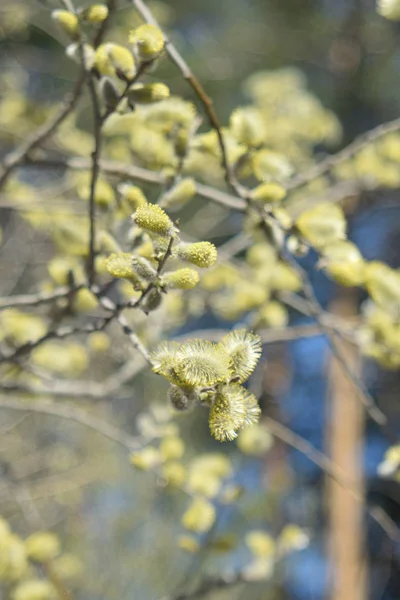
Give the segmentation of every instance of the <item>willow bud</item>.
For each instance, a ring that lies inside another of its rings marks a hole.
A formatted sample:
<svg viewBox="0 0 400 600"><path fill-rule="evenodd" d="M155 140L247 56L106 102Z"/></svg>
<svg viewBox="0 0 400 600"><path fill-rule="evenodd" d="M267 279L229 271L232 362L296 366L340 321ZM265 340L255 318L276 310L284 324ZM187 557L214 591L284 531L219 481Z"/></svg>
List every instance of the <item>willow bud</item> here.
<svg viewBox="0 0 400 600"><path fill-rule="evenodd" d="M260 111L254 108L237 108L232 114L230 118L230 127L233 134L239 142L251 147L256 147L261 145L266 135L266 129L265 122Z"/></svg>
<svg viewBox="0 0 400 600"><path fill-rule="evenodd" d="M100 83L100 92L103 99L104 103L108 109L114 110L118 105L120 100L120 95L117 89L112 81L107 77L103 77Z"/></svg>
<svg viewBox="0 0 400 600"><path fill-rule="evenodd" d="M382 16L388 19L393 20L400 20L400 0L378 0L377 7L377 12Z"/></svg>
<svg viewBox="0 0 400 600"><path fill-rule="evenodd" d="M267 149L262 149L254 154L252 161L253 172L259 181L269 182L272 180L278 180L278 181L286 179L292 174L293 170L291 165L283 155Z"/></svg>
<svg viewBox="0 0 400 600"><path fill-rule="evenodd" d="M201 268L208 268L214 265L217 259L217 250L213 243L206 242L198 242L189 244L182 244L176 249L176 256L183 260L191 263Z"/></svg>
<svg viewBox="0 0 400 600"><path fill-rule="evenodd" d="M282 304L276 301L271 301L265 305L261 308L258 314L258 325L270 328L282 328L287 326L289 319L288 311Z"/></svg>
<svg viewBox="0 0 400 600"><path fill-rule="evenodd" d="M134 76L136 71L134 58L131 52L123 46L112 43L105 43L98 47L95 54L94 66L101 75L107 75L111 76L116 75L121 76L125 79L130 79Z"/></svg>
<svg viewBox="0 0 400 600"><path fill-rule="evenodd" d="M131 464L137 468L146 471L150 470L161 464L162 460L159 450L152 446L148 446L138 451L131 454L130 459Z"/></svg>
<svg viewBox="0 0 400 600"><path fill-rule="evenodd" d="M65 10L55 10L51 13L52 18L61 30L68 35L69 39L76 40L79 34L79 22L77 16L73 13L69 11Z"/></svg>
<svg viewBox="0 0 400 600"><path fill-rule="evenodd" d="M136 210L139 206L144 206L147 204L147 200L142 190L137 186L132 185L128 184L122 184L117 188L121 194L121 201L127 204L132 210Z"/></svg>
<svg viewBox="0 0 400 600"><path fill-rule="evenodd" d="M138 57L139 55L140 60L147 62L153 60L159 56L163 50L165 42L163 34L159 28L150 24L145 24L130 32L128 41L136 46Z"/></svg>
<svg viewBox="0 0 400 600"><path fill-rule="evenodd" d="M189 201L195 196L196 192L196 184L193 178L188 177L181 180L168 191L165 195L163 201L165 206L175 208L183 205Z"/></svg>
<svg viewBox="0 0 400 600"><path fill-rule="evenodd" d="M175 385L171 385L168 391L168 399L170 403L174 409L180 412L186 411L192 407L193 401L191 395L179 387Z"/></svg>
<svg viewBox="0 0 400 600"><path fill-rule="evenodd" d="M141 305L144 313L147 314L157 309L161 305L162 301L162 294L159 289L153 287L146 295Z"/></svg>
<svg viewBox="0 0 400 600"><path fill-rule="evenodd" d="M170 94L170 90L165 84L161 83L157 83L147 84L138 83L133 85L130 89L128 93L128 99L135 104L149 104L156 103L169 98Z"/></svg>
<svg viewBox="0 0 400 600"><path fill-rule="evenodd" d="M400 318L400 272L392 269L383 263L375 261L365 265L365 281L368 292L376 304L382 308L389 311L392 316Z"/></svg>
<svg viewBox="0 0 400 600"><path fill-rule="evenodd" d="M173 223L163 209L158 205L147 203L146 205L138 207L132 217L134 222L143 229L162 237L171 236L174 232Z"/></svg>
<svg viewBox="0 0 400 600"><path fill-rule="evenodd" d="M187 153L190 139L190 135L188 130L184 128L180 128L176 135L174 139L174 146L175 152L178 157L184 157Z"/></svg>
<svg viewBox="0 0 400 600"><path fill-rule="evenodd" d="M118 252L110 255L106 260L105 264L107 272L111 275L116 278L124 278L136 282L139 280L135 272L133 271L131 261L133 256L129 253Z"/></svg>
<svg viewBox="0 0 400 600"><path fill-rule="evenodd" d="M186 290L193 289L197 285L199 281L199 277L198 273L194 270L189 268L183 268L175 271L165 273L162 277L162 283L166 288L171 289L182 289Z"/></svg>
<svg viewBox="0 0 400 600"><path fill-rule="evenodd" d="M258 186L251 191L251 199L257 202L269 203L273 203L278 202L284 199L286 195L286 190L282 186L277 183L269 182L271 183L263 183Z"/></svg>
<svg viewBox="0 0 400 600"><path fill-rule="evenodd" d="M341 208L335 205L327 203L323 203L310 210L303 213L296 221L296 227L300 234L316 248L320 248L334 242L345 239L347 226L345 217Z"/></svg>
<svg viewBox="0 0 400 600"><path fill-rule="evenodd" d="M338 283L347 287L357 286L362 284L364 277L364 261L357 247L353 243L344 241L338 241L323 248L323 257L318 264L326 271L328 275Z"/></svg>
<svg viewBox="0 0 400 600"><path fill-rule="evenodd" d="M182 524L186 529L200 533L204 533L210 529L215 521L216 515L215 507L208 501L202 498L195 498L185 513L182 518Z"/></svg>
<svg viewBox="0 0 400 600"><path fill-rule="evenodd" d="M170 435L163 438L160 444L160 451L164 461L171 460L176 460L182 458L185 450L185 445L182 439L175 435Z"/></svg>
<svg viewBox="0 0 400 600"><path fill-rule="evenodd" d="M12 596L13 600L50 600L56 596L57 594L55 587L48 581L41 579L29 579L20 583L14 588Z"/></svg>
<svg viewBox="0 0 400 600"><path fill-rule="evenodd" d="M95 51L91 45L86 43L82 44L81 49L79 44L74 43L67 46L66 50L66 54L70 59L79 64L82 62L82 58L81 53L83 56L84 66L85 70L89 70L93 67L95 59Z"/></svg>
<svg viewBox="0 0 400 600"><path fill-rule="evenodd" d="M293 235L288 237L286 243L288 251L297 257L303 257L307 255L309 249L307 245L303 242L297 237L297 236Z"/></svg>
<svg viewBox="0 0 400 600"><path fill-rule="evenodd" d="M108 16L109 11L107 6L103 4L94 4L82 11L81 16L84 20L91 24L97 24L103 22Z"/></svg>
<svg viewBox="0 0 400 600"><path fill-rule="evenodd" d="M58 538L50 532L39 531L34 533L25 540L25 547L28 557L35 562L44 563L55 558L60 552L60 544Z"/></svg>
<svg viewBox="0 0 400 600"><path fill-rule="evenodd" d="M137 273L138 276L144 279L149 282L154 281L157 277L157 271L147 259L139 256L133 256L131 262L133 270Z"/></svg>
<svg viewBox="0 0 400 600"><path fill-rule="evenodd" d="M90 290L86 288L81 288L83 289L78 290L74 298L73 302L73 306L76 311L81 312L87 312L95 310L98 306L98 300L94 293Z"/></svg>

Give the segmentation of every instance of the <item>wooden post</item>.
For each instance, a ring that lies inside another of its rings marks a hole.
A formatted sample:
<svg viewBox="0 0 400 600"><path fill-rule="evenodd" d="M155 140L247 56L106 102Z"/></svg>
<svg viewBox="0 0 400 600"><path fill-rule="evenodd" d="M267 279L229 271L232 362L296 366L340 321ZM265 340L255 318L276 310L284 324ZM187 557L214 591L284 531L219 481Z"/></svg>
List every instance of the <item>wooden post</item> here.
<svg viewBox="0 0 400 600"><path fill-rule="evenodd" d="M364 550L365 546L364 517L364 505L331 479L327 479L327 501L329 520L328 549L329 563L331 571L331 583L330 600L367 600L367 583ZM362 453L364 430L364 412L354 388L333 355L329 367L330 399L330 413L327 420L327 442L331 459L345 474L347 479L353 484L353 488L360 497L364 496ZM336 338L339 350L354 373L359 374L359 359L357 349L348 342ZM333 312L342 316L354 315L354 304L347 299L343 301L336 301L332 308Z"/></svg>

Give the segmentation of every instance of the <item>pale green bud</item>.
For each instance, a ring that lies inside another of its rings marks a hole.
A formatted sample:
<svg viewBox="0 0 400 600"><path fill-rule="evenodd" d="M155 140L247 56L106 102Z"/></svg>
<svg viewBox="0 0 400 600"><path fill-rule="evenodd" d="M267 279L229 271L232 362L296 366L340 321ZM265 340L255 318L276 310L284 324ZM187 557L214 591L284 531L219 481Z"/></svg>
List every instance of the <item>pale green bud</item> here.
<svg viewBox="0 0 400 600"><path fill-rule="evenodd" d="M137 273L138 276L144 279L149 282L154 281L157 276L157 271L147 259L139 256L133 256L131 262L133 270Z"/></svg>
<svg viewBox="0 0 400 600"><path fill-rule="evenodd" d="M234 111L230 118L230 127L233 134L239 142L251 147L257 147L262 143L266 136L266 127L264 119L262 117L261 112L254 108L250 107L246 108L239 108Z"/></svg>
<svg viewBox="0 0 400 600"><path fill-rule="evenodd" d="M210 529L215 521L216 516L216 512L213 504L202 498L195 498L185 513L182 518L182 524L186 529L200 533L204 533Z"/></svg>
<svg viewBox="0 0 400 600"><path fill-rule="evenodd" d="M296 227L302 236L316 248L320 248L334 242L345 239L347 226L345 217L341 208L335 205L327 203L322 203L312 209L305 212L299 216L296 222Z"/></svg>
<svg viewBox="0 0 400 600"><path fill-rule="evenodd" d="M194 270L189 268L183 268L175 271L167 272L162 277L162 284L166 287L170 289L181 289L188 290L193 288L197 285L199 281L199 277L198 273Z"/></svg>
<svg viewBox="0 0 400 600"><path fill-rule="evenodd" d="M104 103L108 109L115 109L119 103L120 99L120 95L117 89L112 81L108 77L103 77L100 83L100 92L103 99Z"/></svg>
<svg viewBox="0 0 400 600"><path fill-rule="evenodd" d="M105 43L98 47L95 53L94 66L101 75L107 75L111 76L116 75L121 76L125 79L130 79L134 76L136 71L134 58L131 52L126 48L118 44L110 43Z"/></svg>
<svg viewBox="0 0 400 600"><path fill-rule="evenodd" d="M341 285L348 287L357 286L362 284L364 279L364 263L363 258L358 249L353 243L345 241L338 241L323 248L323 257L319 262L319 266L323 268L331 278Z"/></svg>
<svg viewBox="0 0 400 600"><path fill-rule="evenodd" d="M197 242L190 244L181 244L176 251L176 255L181 259L191 263L201 268L208 268L214 265L217 259L217 251L215 245L209 242Z"/></svg>
<svg viewBox="0 0 400 600"><path fill-rule="evenodd" d="M370 295L376 304L389 312L393 317L400 318L400 272L392 269L383 263L374 261L365 265L365 280L366 286Z"/></svg>
<svg viewBox="0 0 400 600"><path fill-rule="evenodd" d="M255 188L251 192L251 199L258 202L269 203L273 203L278 202L284 199L286 195L286 190L280 185L277 183L271 182L261 184Z"/></svg>
<svg viewBox="0 0 400 600"><path fill-rule="evenodd" d="M400 0L378 0L377 5L377 12L382 16L388 19L393 20L400 20Z"/></svg>
<svg viewBox="0 0 400 600"><path fill-rule="evenodd" d="M173 223L163 209L157 205L149 203L143 206L139 206L132 217L136 224L143 229L162 237L171 236L174 232Z"/></svg>
<svg viewBox="0 0 400 600"><path fill-rule="evenodd" d="M58 539L53 533L39 531L34 533L25 540L25 547L28 557L32 560L40 563L44 563L55 558L60 552L60 544Z"/></svg>
<svg viewBox="0 0 400 600"><path fill-rule="evenodd" d="M54 586L48 581L41 579L30 579L19 584L13 591L12 596L12 600L53 600L57 595Z"/></svg>
<svg viewBox="0 0 400 600"><path fill-rule="evenodd" d="M130 32L129 37L129 41L131 44L135 44L139 58L143 61L151 61L158 57L164 49L164 36L160 29L153 25L149 24L145 24Z"/></svg>
<svg viewBox="0 0 400 600"><path fill-rule="evenodd" d="M271 301L263 306L260 310L258 314L258 320L257 325L266 327L271 328L282 328L287 326L289 319L288 311L282 304L276 301Z"/></svg>
<svg viewBox="0 0 400 600"><path fill-rule="evenodd" d="M136 210L140 206L144 206L147 204L147 200L142 190L137 186L132 185L128 184L122 184L117 188L121 194L121 201L127 204L132 210Z"/></svg>
<svg viewBox="0 0 400 600"><path fill-rule="evenodd" d="M104 21L108 16L108 9L106 5L102 4L93 4L81 12L81 17L89 23L94 24L100 23Z"/></svg>
<svg viewBox="0 0 400 600"><path fill-rule="evenodd" d="M128 97L130 101L136 104L150 104L154 103L159 102L166 99L170 97L170 90L165 84L161 83L157 83L147 84L138 83L133 85L130 89L128 93Z"/></svg>
<svg viewBox="0 0 400 600"><path fill-rule="evenodd" d="M193 178L188 177L181 180L168 191L165 195L163 201L164 205L173 208L183 205L189 201L195 196L196 192L196 184Z"/></svg>
<svg viewBox="0 0 400 600"><path fill-rule="evenodd" d="M153 287L147 294L144 299L141 306L146 315L147 314L157 309L161 305L162 301L162 294L159 289Z"/></svg>
<svg viewBox="0 0 400 600"><path fill-rule="evenodd" d="M51 15L53 19L61 30L68 35L69 38L74 40L78 38L79 32L79 22L77 16L71 12L66 10L54 10Z"/></svg>
<svg viewBox="0 0 400 600"><path fill-rule="evenodd" d="M89 70L93 67L95 59L95 51L91 45L86 43L82 44L82 48L79 47L80 44L74 43L67 46L66 51L66 55L70 58L75 62L79 64L83 61L81 55L83 52L84 65L85 69Z"/></svg>

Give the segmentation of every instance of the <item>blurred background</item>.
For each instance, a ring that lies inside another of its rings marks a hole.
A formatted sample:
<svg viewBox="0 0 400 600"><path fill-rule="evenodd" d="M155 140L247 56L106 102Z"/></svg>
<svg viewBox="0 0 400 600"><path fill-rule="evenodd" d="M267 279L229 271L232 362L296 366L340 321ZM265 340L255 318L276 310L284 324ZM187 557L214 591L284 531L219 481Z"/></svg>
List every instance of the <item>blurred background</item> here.
<svg viewBox="0 0 400 600"><path fill-rule="evenodd" d="M78 585L73 597L83 599L160 600L202 574L234 567L242 562L244 549L226 553L217 543L196 555L185 554L174 546L186 498L164 491L155 474L135 472L126 459L126 454L113 444L81 427L41 416L21 419L2 411L0 419L5 429L0 440L0 512L21 528L20 509L9 490L10 480L26 484L45 524L59 533L65 547L78 556L84 568L83 583ZM222 122L226 123L232 110L246 101L242 83L252 72L295 66L305 74L310 90L338 117L344 132L333 152L370 128L400 115L400 25L378 17L373 0L154 0L148 2L213 99ZM299 452L277 441L265 458L243 457L232 443L222 448L234 461L238 482L247 490L237 507L220 507L214 540L228 530L239 536L249 526L278 532L284 523L295 522L310 533L310 546L281 564L270 581L208 594L207 598L282 600L347 600L332 597L329 552L337 521L330 507L333 492L320 468ZM263 414L279 420L320 450L330 448L333 416L331 398L350 393L334 365L324 335L266 346L260 379ZM0 1L0 71L25 78L29 97L37 103L62 96L74 79L75 69L48 25L48 6L56 7L57 2ZM350 219L351 239L357 243L366 259L384 259L391 267L400 267L400 206L397 191L363 193ZM370 600L398 600L400 596L400 550L365 513L365 563L360 578L365 576ZM400 526L400 484L379 479L375 473L390 442L377 427L356 411L349 418L358 422L358 440L368 504L382 506ZM25 270L47 261L46 248L39 239L27 239L27 229L8 207L0 207L0 217L4 233L3 247L9 247ZM359 367L377 403L388 416L395 430L400 423L398 373L384 371L367 361ZM150 373L136 378L131 395L112 409L125 429L134 431L138 415L150 399L163 402L165 390ZM356 312L364 299L360 292L343 293L314 267L315 255L304 260L322 306L348 315ZM189 417L182 428L190 456L202 451L221 451L220 445L209 437L207 425ZM7 260L0 267L1 294L22 291L19 269L11 270ZM191 99L191 94L178 72L164 60L159 74L176 93ZM138 21L132 9L121 0L116 20L121 31L132 28ZM187 323L178 333L227 324L207 316ZM224 228L213 232L213 241L221 243L230 238ZM0 114L0 127L6 130L8 116L4 106ZM105 402L96 407L107 416L109 408ZM307 321L292 315L293 324ZM16 107L11 95L8 111Z"/></svg>

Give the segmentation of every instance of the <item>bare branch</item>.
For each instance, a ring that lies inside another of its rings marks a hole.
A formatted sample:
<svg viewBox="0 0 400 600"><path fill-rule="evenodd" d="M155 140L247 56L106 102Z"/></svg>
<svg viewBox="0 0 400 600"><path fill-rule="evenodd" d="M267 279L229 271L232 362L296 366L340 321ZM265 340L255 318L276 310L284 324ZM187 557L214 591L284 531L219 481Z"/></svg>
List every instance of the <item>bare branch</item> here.
<svg viewBox="0 0 400 600"><path fill-rule="evenodd" d="M263 421L272 435L298 451L304 455L350 494L357 501L364 503L364 498L354 489L353 482L349 481L339 466L334 463L330 458L316 448L305 439L298 435L282 424L267 416ZM393 541L400 541L400 531L397 526L384 511L378 510L377 507L368 508L368 513L381 527Z"/></svg>
<svg viewBox="0 0 400 600"><path fill-rule="evenodd" d="M193 600L204 597L206 595L216 590L222 590L236 586L242 583L251 583L246 581L240 573L224 575L214 578L210 577L201 582L197 588L190 592L164 597L160 600Z"/></svg>
<svg viewBox="0 0 400 600"><path fill-rule="evenodd" d="M57 289L51 292L39 292L36 294L28 294L12 296L0 298L0 310L18 306L38 306L42 304L50 303L56 300L67 297L72 293L79 291L84 285L79 285L72 288L65 286Z"/></svg>
<svg viewBox="0 0 400 600"><path fill-rule="evenodd" d="M65 404L57 404L50 402L42 401L28 402L24 399L10 399L0 398L0 409L6 409L14 411L32 413L51 416L59 418L80 424L92 430L113 441L129 451L137 449L143 445L142 441L124 432L107 421L94 416L83 410L74 406Z"/></svg>
<svg viewBox="0 0 400 600"><path fill-rule="evenodd" d="M128 165L114 161L104 160L100 160L99 164L101 171L111 176L117 176L129 179L136 180L159 185L165 185L167 181L164 174L134 165ZM246 204L243 200L236 196L206 185L196 182L196 193L200 196L228 208L243 212L246 208ZM30 165L41 168L67 168L73 170L86 170L90 169L90 162L88 159L77 157L62 159L48 159L27 157L24 164L30 167Z"/></svg>
<svg viewBox="0 0 400 600"><path fill-rule="evenodd" d="M21 145L5 158L3 165L3 170L0 176L0 189L4 186L10 176L16 167L23 163L30 152L44 142L47 138L51 136L58 127L75 108L80 98L87 75L83 69L78 78L73 91L67 95L60 109L40 127L25 141Z"/></svg>
<svg viewBox="0 0 400 600"><path fill-rule="evenodd" d="M338 165L345 161L350 159L366 146L376 141L387 134L400 130L400 118L394 120L380 125L362 135L341 151L328 157L304 173L298 175L292 179L286 187L287 190L293 190L308 183L313 180L330 171Z"/></svg>

